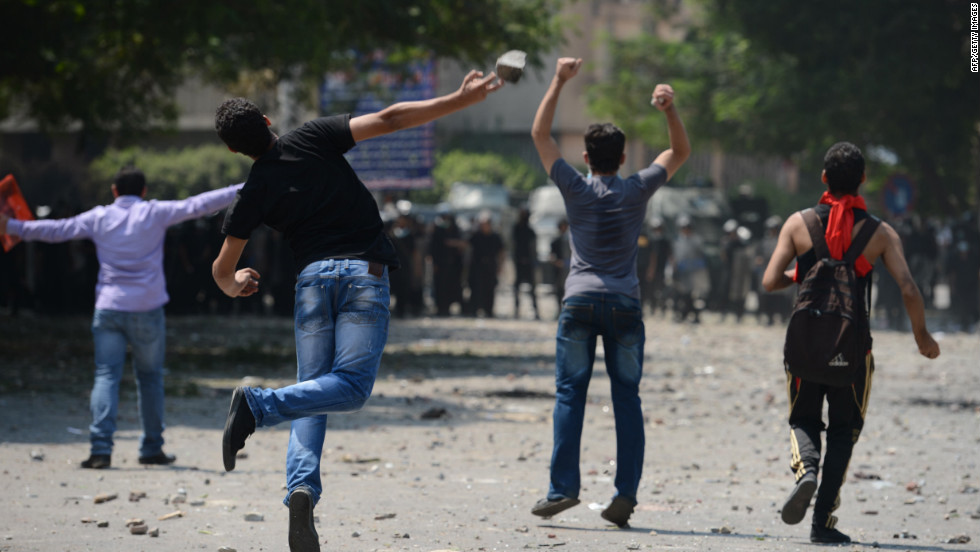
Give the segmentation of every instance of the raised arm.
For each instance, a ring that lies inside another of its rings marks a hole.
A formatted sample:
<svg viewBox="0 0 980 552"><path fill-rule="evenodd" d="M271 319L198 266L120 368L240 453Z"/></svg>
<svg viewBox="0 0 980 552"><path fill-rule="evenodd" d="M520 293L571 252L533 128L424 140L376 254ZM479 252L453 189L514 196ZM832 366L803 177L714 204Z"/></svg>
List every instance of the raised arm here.
<svg viewBox="0 0 980 552"><path fill-rule="evenodd" d="M480 102L503 85L503 81L495 81L496 77L495 73L485 76L481 72L473 70L466 75L459 89L452 93L428 100L401 102L392 105L378 112L351 118L350 129L356 143L370 138L421 125Z"/></svg>
<svg viewBox="0 0 980 552"><path fill-rule="evenodd" d="M240 183L209 191L182 200L162 201L157 203L157 208L167 225L171 225L219 211L229 206L233 201L238 190L242 188L244 184Z"/></svg>
<svg viewBox="0 0 980 552"><path fill-rule="evenodd" d="M545 169L549 174L554 163L561 157L560 150L557 143L551 135L554 116L560 93L565 83L576 75L582 63L582 58L560 58L557 62L555 75L538 108L533 122L531 136Z"/></svg>
<svg viewBox="0 0 980 552"><path fill-rule="evenodd" d="M654 162L664 167L667 171L667 180L671 179L676 172L690 156L691 149L686 130L674 103L674 92L671 86L666 84L658 84L652 95L652 104L665 114L667 120L670 148L658 155Z"/></svg>

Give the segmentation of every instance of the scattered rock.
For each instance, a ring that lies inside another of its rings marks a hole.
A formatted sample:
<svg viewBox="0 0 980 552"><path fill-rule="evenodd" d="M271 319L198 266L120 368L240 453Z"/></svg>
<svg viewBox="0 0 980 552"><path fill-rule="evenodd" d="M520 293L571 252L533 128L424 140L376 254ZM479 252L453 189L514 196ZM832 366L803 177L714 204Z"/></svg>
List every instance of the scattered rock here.
<svg viewBox="0 0 980 552"><path fill-rule="evenodd" d="M119 496L115 493L107 494L109 493L102 493L104 494L99 494L94 497L94 503L97 504L108 502L116 499Z"/></svg>
<svg viewBox="0 0 980 552"><path fill-rule="evenodd" d="M380 458L376 457L355 457L349 454L345 454L340 460L345 463L356 464L370 464L380 462Z"/></svg>
<svg viewBox="0 0 980 552"><path fill-rule="evenodd" d="M352 538L359 538L361 535L361 533L357 531L354 531L351 535Z"/></svg>
<svg viewBox="0 0 980 552"><path fill-rule="evenodd" d="M218 549L218 552L237 552L237 550L233 548L224 546L223 546Z"/></svg>
<svg viewBox="0 0 980 552"><path fill-rule="evenodd" d="M148 533L149 529L147 525L144 522L143 524L133 525L129 528L131 534L136 535L143 535Z"/></svg>
<svg viewBox="0 0 980 552"><path fill-rule="evenodd" d="M256 512L250 512L246 513L244 519L248 522L260 522L264 521L264 515L260 513Z"/></svg>
<svg viewBox="0 0 980 552"><path fill-rule="evenodd" d="M149 530L148 535L151 537L159 537L160 529L155 527Z"/></svg>
<svg viewBox="0 0 980 552"><path fill-rule="evenodd" d="M733 529L727 526L723 526L719 528L713 528L712 527L711 532L715 534L732 534L733 530Z"/></svg>
<svg viewBox="0 0 980 552"><path fill-rule="evenodd" d="M440 407L431 407L425 411L420 414L420 419L426 420L433 419L438 419L448 417L449 415L448 411L444 408Z"/></svg>
<svg viewBox="0 0 980 552"><path fill-rule="evenodd" d="M137 502L143 498L146 498L147 496L146 492L142 491L131 491L128 500L131 502Z"/></svg>
<svg viewBox="0 0 980 552"><path fill-rule="evenodd" d="M99 528L105 528L109 527L109 522L107 521L98 521L96 525Z"/></svg>
<svg viewBox="0 0 980 552"><path fill-rule="evenodd" d="M125 522L125 527L130 527L134 525L144 525L145 521L141 518L131 518Z"/></svg>
<svg viewBox="0 0 980 552"><path fill-rule="evenodd" d="M158 518L159 521L162 521L175 518L182 517L184 516L184 511L178 510L173 512L163 515Z"/></svg>
<svg viewBox="0 0 980 552"><path fill-rule="evenodd" d="M387 513L383 514L375 515L374 520L382 520L391 519L395 518L397 514L395 513Z"/></svg>
<svg viewBox="0 0 980 552"><path fill-rule="evenodd" d="M30 452L30 456L33 461L43 461L45 458L45 454L43 451L39 450L33 450Z"/></svg>
<svg viewBox="0 0 980 552"><path fill-rule="evenodd" d="M953 537L946 541L947 543L954 544L965 544L970 542L971 538L966 535L958 535L960 536Z"/></svg>
<svg viewBox="0 0 980 552"><path fill-rule="evenodd" d="M878 515L879 512L876 510L866 510L861 512L863 513L861 514L868 515Z"/></svg>
<svg viewBox="0 0 980 552"><path fill-rule="evenodd" d="M917 536L906 531L902 531L904 532L898 533L893 535L893 538L900 539L917 539Z"/></svg>
<svg viewBox="0 0 980 552"><path fill-rule="evenodd" d="M94 523L97 521L93 518L85 517L80 520L82 524Z"/></svg>

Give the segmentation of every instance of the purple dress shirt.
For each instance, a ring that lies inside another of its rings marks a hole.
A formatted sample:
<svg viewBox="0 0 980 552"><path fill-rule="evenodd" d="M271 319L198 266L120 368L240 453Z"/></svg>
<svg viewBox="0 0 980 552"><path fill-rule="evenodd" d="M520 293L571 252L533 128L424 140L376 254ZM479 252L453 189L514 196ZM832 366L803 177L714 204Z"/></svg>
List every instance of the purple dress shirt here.
<svg viewBox="0 0 980 552"><path fill-rule="evenodd" d="M237 184L181 200L165 201L152 200L146 201L135 195L118 196L111 205L99 206L71 218L52 220L24 221L11 219L8 223L7 232L25 240L55 243L76 239L89 239L94 242L100 266L96 288L96 301L95 308L128 312L144 312L160 307L168 302L163 266L163 246L167 228L172 225L226 208L243 184Z"/></svg>

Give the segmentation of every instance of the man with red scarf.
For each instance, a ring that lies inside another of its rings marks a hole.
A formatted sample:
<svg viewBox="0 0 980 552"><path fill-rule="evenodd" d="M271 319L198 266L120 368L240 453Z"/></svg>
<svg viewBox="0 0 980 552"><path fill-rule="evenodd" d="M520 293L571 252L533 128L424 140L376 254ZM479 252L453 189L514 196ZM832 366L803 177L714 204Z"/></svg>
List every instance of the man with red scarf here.
<svg viewBox="0 0 980 552"><path fill-rule="evenodd" d="M796 483L782 508L781 516L784 522L795 525L804 519L812 497L816 491L810 538L813 543L848 543L850 538L835 528L837 518L831 514L840 504L839 494L853 449L863 426L874 366L869 344L865 371L849 386L830 386L794 377L786 366L789 392L792 462ZM825 239L832 258L841 259L864 223L871 218L858 191L859 185L865 181L865 163L861 151L852 143L840 142L832 146L825 155L822 181L828 186L815 210L825 229ZM873 264L880 258L900 288L904 304L920 354L932 360L940 355L940 348L927 329L922 297L908 267L899 235L890 225L882 221L854 265L865 297L870 284ZM769 292L787 287L802 278L817 261L810 235L801 213L797 212L789 217L780 232L777 244L764 274L762 284ZM823 401L828 404L827 446L819 488L817 476L820 460ZM795 258L796 270L786 270Z"/></svg>

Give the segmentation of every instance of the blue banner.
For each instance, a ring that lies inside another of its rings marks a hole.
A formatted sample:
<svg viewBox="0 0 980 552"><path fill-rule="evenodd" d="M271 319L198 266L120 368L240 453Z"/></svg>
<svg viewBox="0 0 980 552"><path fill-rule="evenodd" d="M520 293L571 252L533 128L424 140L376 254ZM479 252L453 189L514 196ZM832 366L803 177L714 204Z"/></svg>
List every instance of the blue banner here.
<svg viewBox="0 0 980 552"><path fill-rule="evenodd" d="M345 156L365 185L373 190L432 188L432 169L434 165L434 122L424 125L373 138L358 144ZM378 62L368 75L358 75L356 80L345 73L330 73L321 88L321 110L324 114L350 112L352 117L379 111L395 102L431 99L435 94L435 78L434 63L432 59L412 65L402 73L385 70Z"/></svg>

